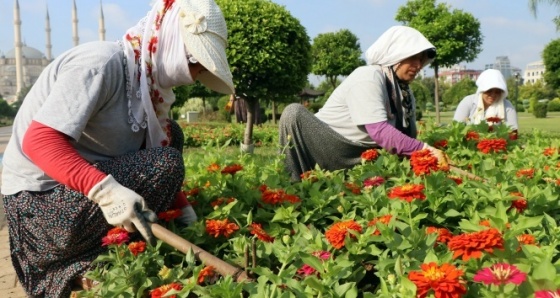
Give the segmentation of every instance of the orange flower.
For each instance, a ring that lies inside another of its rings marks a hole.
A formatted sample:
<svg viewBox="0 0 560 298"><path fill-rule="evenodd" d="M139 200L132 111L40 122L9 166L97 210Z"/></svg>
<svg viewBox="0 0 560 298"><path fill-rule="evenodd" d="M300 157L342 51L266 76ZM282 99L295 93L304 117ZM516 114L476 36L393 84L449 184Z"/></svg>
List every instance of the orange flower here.
<svg viewBox="0 0 560 298"><path fill-rule="evenodd" d="M222 235L227 238L237 230L239 230L239 226L238 225L234 223L230 223L228 219L227 218L222 220L217 220L209 219L211 220L206 220L206 232L208 233L212 236L216 238Z"/></svg>
<svg viewBox="0 0 560 298"><path fill-rule="evenodd" d="M243 166L242 166L238 164L232 164L234 165L229 165L223 168L221 172L223 174L229 174L233 175L239 171L243 169Z"/></svg>
<svg viewBox="0 0 560 298"><path fill-rule="evenodd" d="M361 192L360 186L359 186L355 183L350 182L346 182L344 186L354 194L358 195L362 193Z"/></svg>
<svg viewBox="0 0 560 298"><path fill-rule="evenodd" d="M220 170L220 166L216 163L213 163L211 164L207 167L207 170L210 172L216 172Z"/></svg>
<svg viewBox="0 0 560 298"><path fill-rule="evenodd" d="M448 175L447 177L452 180L458 185L462 184L463 182L462 178L457 176L452 175Z"/></svg>
<svg viewBox="0 0 560 298"><path fill-rule="evenodd" d="M525 177L529 179L533 178L535 170L530 168L528 169L523 169L519 170L516 172L516 176L520 178Z"/></svg>
<svg viewBox="0 0 560 298"><path fill-rule="evenodd" d="M461 278L463 275L463 271L450 264L446 263L439 266L434 262L421 264L421 271L411 271L408 276L408 279L416 285L417 289L416 297L425 298L431 290L437 298L458 298L466 293L465 283Z"/></svg>
<svg viewBox="0 0 560 298"><path fill-rule="evenodd" d="M392 219L392 215L385 215L375 218L368 222L368 226L376 226L377 221L378 222L388 225L391 219ZM379 235L382 233L378 230L374 231L373 235Z"/></svg>
<svg viewBox="0 0 560 298"><path fill-rule="evenodd" d="M191 197L196 196L200 193L200 189L197 187L196 187L188 191L186 191L184 192L186 197Z"/></svg>
<svg viewBox="0 0 560 298"><path fill-rule="evenodd" d="M250 232L250 234L258 236L257 237L257 238L264 242L272 242L274 241L274 237L272 237L266 233L262 227L262 225L258 223L252 223L250 227L249 226Z"/></svg>
<svg viewBox="0 0 560 298"><path fill-rule="evenodd" d="M440 149L446 148L448 144L448 141L446 140L439 140L434 142L434 147Z"/></svg>
<svg viewBox="0 0 560 298"><path fill-rule="evenodd" d="M530 234L523 234L516 236L516 240L517 239L519 243L519 248L516 250L520 251L522 245L538 245L534 236Z"/></svg>
<svg viewBox="0 0 560 298"><path fill-rule="evenodd" d="M437 242L446 243L448 243L450 239L454 236L453 235L448 229L444 228L439 228L431 226L427 228L426 233L427 234L437 233L438 235Z"/></svg>
<svg viewBox="0 0 560 298"><path fill-rule="evenodd" d="M377 150L375 149L368 149L361 154L361 159L364 161L372 161L378 158L379 154Z"/></svg>
<svg viewBox="0 0 560 298"><path fill-rule="evenodd" d="M151 298L158 298L165 297L163 296L168 292L173 289L179 291L182 289L182 285L178 283L172 283L170 284L164 285L159 287L155 289L150 292ZM176 296L177 295L172 295L170 296L165 296L166 297L171 298L175 298Z"/></svg>
<svg viewBox="0 0 560 298"><path fill-rule="evenodd" d="M234 197L226 198L221 197L211 202L210 203L211 206L215 208L225 203L228 204L236 200Z"/></svg>
<svg viewBox="0 0 560 298"><path fill-rule="evenodd" d="M169 210L161 212L158 213L158 218L167 222L168 222L177 218L182 215L182 211L179 209L172 209L170 210Z"/></svg>
<svg viewBox="0 0 560 298"><path fill-rule="evenodd" d="M437 171L439 168L438 164L438 160L428 149L424 149L413 152L410 159L410 163L412 167L413 172L418 176L429 174L432 171Z"/></svg>
<svg viewBox="0 0 560 298"><path fill-rule="evenodd" d="M295 195L285 193L283 189L275 190L269 189L266 185L262 185L258 188L261 192L261 198L263 201L265 203L273 205L280 204L287 201L294 204L301 201L299 197Z"/></svg>
<svg viewBox="0 0 560 298"><path fill-rule="evenodd" d="M308 180L312 183L319 181L316 175L313 171L309 170L311 171L307 171L301 174L300 177L303 180Z"/></svg>
<svg viewBox="0 0 560 298"><path fill-rule="evenodd" d="M548 147L550 148L545 148L543 154L545 156L551 156L555 154L555 153L559 153L560 155L560 148Z"/></svg>
<svg viewBox="0 0 560 298"><path fill-rule="evenodd" d="M486 154L491 153L496 153L504 151L508 150L507 149L507 141L501 138L497 139L484 139L480 141L477 145L477 148L482 152Z"/></svg>
<svg viewBox="0 0 560 298"><path fill-rule="evenodd" d="M494 123L497 124L502 123L503 120L499 117L489 117L485 119L487 120L486 121L490 123Z"/></svg>
<svg viewBox="0 0 560 298"><path fill-rule="evenodd" d="M504 240L500 232L496 228L491 228L482 231L470 233L466 233L454 236L448 241L448 248L454 252L453 258L461 256L463 261L467 261L472 258L481 258L484 251L492 254L494 248L503 249Z"/></svg>
<svg viewBox="0 0 560 298"><path fill-rule="evenodd" d="M347 220L345 221L338 222L334 224L325 232L325 236L329 242L334 248L339 249L345 246L345 239L348 234L351 238L355 238L355 236L347 232L351 229L360 233L362 232L362 228L356 221L352 220Z"/></svg>
<svg viewBox="0 0 560 298"><path fill-rule="evenodd" d="M198 280L197 281L199 285L203 283L207 278L211 278L215 276L215 268L212 266L205 266L200 272L198 276Z"/></svg>
<svg viewBox="0 0 560 298"><path fill-rule="evenodd" d="M402 186L397 186L390 190L388 197L392 199L398 198L404 200L411 203L413 199L423 200L426 198L422 191L424 190L424 185L418 184L406 184Z"/></svg>
<svg viewBox="0 0 560 298"><path fill-rule="evenodd" d="M475 131L468 131L465 138L466 138L467 141L474 140L474 141L478 141L479 139L479 134Z"/></svg>
<svg viewBox="0 0 560 298"><path fill-rule="evenodd" d="M143 241L139 241L137 242L133 242L129 243L128 247L131 252L134 256L136 256L140 253L144 252L146 247L146 243Z"/></svg>
<svg viewBox="0 0 560 298"><path fill-rule="evenodd" d="M508 210L515 208L518 212L519 213L523 212L526 208L527 210L527 201L520 192L512 192L511 195L517 197L517 199L513 200L512 203L511 207Z"/></svg>

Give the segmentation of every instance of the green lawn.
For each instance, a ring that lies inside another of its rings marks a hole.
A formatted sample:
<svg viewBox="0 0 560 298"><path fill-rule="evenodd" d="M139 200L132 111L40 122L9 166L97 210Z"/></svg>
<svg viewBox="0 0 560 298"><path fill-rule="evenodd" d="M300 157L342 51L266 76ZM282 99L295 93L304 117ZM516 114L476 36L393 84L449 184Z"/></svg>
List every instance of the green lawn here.
<svg viewBox="0 0 560 298"><path fill-rule="evenodd" d="M560 134L560 112L547 112L547 118L536 118L531 114L526 112L522 112L518 114L519 129L519 133L530 133L535 129L555 134ZM441 112L440 115L441 120L440 120L443 124L452 122L453 112ZM435 119L435 113L430 113L423 116L423 120Z"/></svg>

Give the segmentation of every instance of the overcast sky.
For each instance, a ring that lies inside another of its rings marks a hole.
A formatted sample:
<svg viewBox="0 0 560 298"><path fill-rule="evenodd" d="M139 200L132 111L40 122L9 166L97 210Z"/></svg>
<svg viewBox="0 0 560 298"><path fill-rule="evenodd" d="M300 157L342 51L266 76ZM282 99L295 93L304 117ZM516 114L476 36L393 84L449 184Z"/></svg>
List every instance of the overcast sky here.
<svg viewBox="0 0 560 298"><path fill-rule="evenodd" d="M560 9L546 3L540 4L536 18L529 12L528 0L450 0L446 1L453 9L459 9L472 14L480 21L484 37L482 51L474 62L464 64L473 69L484 69L485 64L494 63L496 56L508 56L513 66L524 69L527 64L541 59L541 53L546 44L559 37L552 20L556 15L560 15ZM272 0L286 7L305 27L311 40L321 33L337 31L341 29L348 29L358 37L361 47L364 51L389 27L398 24L394 19L398 7L404 5L407 1L395 0ZM55 57L73 46L71 16L72 0L19 0L22 23L22 38L27 45L45 53L45 15L48 6L52 30L51 37L53 46L52 50ZM122 37L125 31L145 15L149 9L150 0L103 0L106 34L106 40L115 40ZM100 11L100 2L93 0L76 0L78 10L80 43L98 40L98 22ZM5 53L14 48L13 9L15 0L0 0L0 51Z"/></svg>

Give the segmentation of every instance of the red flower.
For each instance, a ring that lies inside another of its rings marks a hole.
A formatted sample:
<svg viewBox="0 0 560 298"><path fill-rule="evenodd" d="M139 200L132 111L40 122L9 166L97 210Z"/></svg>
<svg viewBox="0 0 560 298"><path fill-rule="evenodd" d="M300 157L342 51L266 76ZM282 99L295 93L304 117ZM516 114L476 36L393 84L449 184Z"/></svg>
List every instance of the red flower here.
<svg viewBox="0 0 560 298"><path fill-rule="evenodd" d="M216 163L213 163L211 164L207 167L207 170L210 172L216 172L220 170L220 166Z"/></svg>
<svg viewBox="0 0 560 298"><path fill-rule="evenodd" d="M560 298L560 289L556 289L558 290L540 290L535 292L535 298Z"/></svg>
<svg viewBox="0 0 560 298"><path fill-rule="evenodd" d="M512 192L511 195L517 197L517 199L513 200L512 203L511 207L508 210L515 208L518 212L518 213L522 213L526 208L527 210L527 201L520 192Z"/></svg>
<svg viewBox="0 0 560 298"><path fill-rule="evenodd" d="M330 227L325 233L325 237L334 248L339 249L345 246L345 239L348 234L352 238L356 237L352 234L348 233L348 230L352 230L356 231L360 233L362 232L362 227L358 223L353 220L347 220L345 221L337 222Z"/></svg>
<svg viewBox="0 0 560 298"><path fill-rule="evenodd" d="M398 198L410 202L415 199L422 200L426 198L422 191L424 190L424 185L418 184L407 184L403 186L399 186L392 188L387 196L392 199Z"/></svg>
<svg viewBox="0 0 560 298"><path fill-rule="evenodd" d="M318 179L316 175L313 171L309 170L311 171L307 171L301 174L300 177L303 180L307 180L311 181L311 183L317 182L318 180Z"/></svg>
<svg viewBox="0 0 560 298"><path fill-rule="evenodd" d="M545 156L552 156L557 153L560 154L560 148L549 147L544 149L543 154Z"/></svg>
<svg viewBox="0 0 560 298"><path fill-rule="evenodd" d="M388 225L392 218L392 215L385 215L375 218L368 222L368 226L376 226L376 223L380 222L386 225ZM380 235L381 233L380 231L376 229L373 234L374 235Z"/></svg>
<svg viewBox="0 0 560 298"><path fill-rule="evenodd" d="M261 198L263 201L265 203L273 205L280 204L287 201L293 204L297 203L301 201L299 197L295 195L285 193L285 191L281 189L277 190L268 189L267 185L262 185L258 188L261 192Z"/></svg>
<svg viewBox="0 0 560 298"><path fill-rule="evenodd" d="M516 266L505 263L499 263L483 269L477 272L477 274L473 277L473 281L477 282L481 282L487 285L491 284L496 285L503 285L511 283L519 285L526 280L526 273L520 271Z"/></svg>
<svg viewBox="0 0 560 298"><path fill-rule="evenodd" d="M297 270L297 273L304 276L308 276L312 274L316 273L316 270L308 264L304 264L301 268ZM312 253L312 255L318 258L322 261L324 261L329 259L331 255L329 252L325 251L317 251Z"/></svg>
<svg viewBox="0 0 560 298"><path fill-rule="evenodd" d="M448 229L444 228L439 228L430 226L430 227L427 228L426 233L427 234L437 233L438 235L437 240L435 241L442 243L448 243L451 239L453 236L453 235Z"/></svg>
<svg viewBox="0 0 560 298"><path fill-rule="evenodd" d="M151 298L160 298L165 296L166 298L176 298L176 295L166 296L166 293L173 289L179 291L182 289L182 285L178 283L173 283L165 285L159 287L155 289L150 292Z"/></svg>
<svg viewBox="0 0 560 298"><path fill-rule="evenodd" d="M434 142L434 147L440 149L446 148L448 144L448 141L446 140L439 140Z"/></svg>
<svg viewBox="0 0 560 298"><path fill-rule="evenodd" d="M232 164L234 165L229 165L223 168L221 172L223 174L229 174L233 175L239 171L243 169L243 166L242 166L238 164Z"/></svg>
<svg viewBox="0 0 560 298"><path fill-rule="evenodd" d="M207 278L210 278L215 276L215 268L212 266L205 266L200 272L198 276L198 281L197 279L198 284L202 284Z"/></svg>
<svg viewBox="0 0 560 298"><path fill-rule="evenodd" d="M447 177L452 180L458 185L462 184L463 182L462 178L457 176L452 175L448 175Z"/></svg>
<svg viewBox="0 0 560 298"><path fill-rule="evenodd" d="M139 241L137 242L131 242L128 246L129 249L134 256L136 256L140 253L144 252L146 247L146 243L143 241Z"/></svg>
<svg viewBox="0 0 560 298"><path fill-rule="evenodd" d="M378 158L379 154L377 150L375 149L368 149L361 154L361 159L364 161L372 161Z"/></svg>
<svg viewBox="0 0 560 298"><path fill-rule="evenodd" d="M364 187L364 188L369 189L382 185L385 181L386 180L382 177L378 176L373 176L375 177L370 177L365 179L363 183Z"/></svg>
<svg viewBox="0 0 560 298"><path fill-rule="evenodd" d="M257 238L264 242L272 242L274 241L274 237L272 237L266 233L262 227L262 225L258 223L252 223L249 228L250 232L250 234L258 236L257 237Z"/></svg>
<svg viewBox="0 0 560 298"><path fill-rule="evenodd" d="M430 150L424 149L413 152L410 159L410 163L412 167L413 172L418 176L429 174L432 171L436 171L440 169L438 163L438 159L432 154Z"/></svg>
<svg viewBox="0 0 560 298"><path fill-rule="evenodd" d="M482 152L486 154L494 152L494 153L498 153L507 150L507 141L503 139L499 138L500 139L484 139L480 141L477 145L477 148Z"/></svg>
<svg viewBox="0 0 560 298"><path fill-rule="evenodd" d="M487 119L486 117L486 121L489 123L496 124L502 123L503 119L502 119L499 117L489 117Z"/></svg>
<svg viewBox="0 0 560 298"><path fill-rule="evenodd" d="M482 252L487 252L492 253L494 248L503 249L504 240L501 234L497 229L493 228L477 232L461 234L453 237L448 241L448 248L454 252L453 258L461 256L463 261L467 261L472 258L482 258Z"/></svg>
<svg viewBox="0 0 560 298"><path fill-rule="evenodd" d="M206 232L212 236L216 238L222 235L227 238L237 230L239 230L239 226L238 225L234 223L230 223L228 219L226 218L227 219L219 220L213 220L215 219L206 220Z"/></svg>
<svg viewBox="0 0 560 298"><path fill-rule="evenodd" d="M231 197L226 199L226 198L221 197L211 202L210 203L211 206L215 208L225 203L228 204L236 200L235 198Z"/></svg>
<svg viewBox="0 0 560 298"><path fill-rule="evenodd" d="M530 168L528 169L522 169L517 171L516 176L520 178L525 177L528 179L530 179L534 177L534 174L535 170Z"/></svg>
<svg viewBox="0 0 560 298"><path fill-rule="evenodd" d="M158 213L158 218L167 222L169 222L181 216L182 215L182 211L179 209L172 209L170 210L169 210L161 212Z"/></svg>
<svg viewBox="0 0 560 298"><path fill-rule="evenodd" d="M461 278L463 275L463 271L458 269L451 264L445 263L439 267L435 262L421 264L421 271L411 271L408 276L408 279L416 285L417 289L416 297L423 298L427 296L432 290L436 298L458 298L467 292L466 291L465 283Z"/></svg>
<svg viewBox="0 0 560 298"><path fill-rule="evenodd" d="M467 141L474 140L474 141L478 141L479 139L479 134L475 131L468 131L465 138L466 138Z"/></svg>
<svg viewBox="0 0 560 298"><path fill-rule="evenodd" d="M361 190L359 186L355 183L350 182L346 182L344 186L354 194L358 195L361 194Z"/></svg>
<svg viewBox="0 0 560 298"><path fill-rule="evenodd" d="M108 231L107 236L103 237L102 240L102 246L115 245L120 245L128 241L129 241L129 237L128 232L124 228L116 227Z"/></svg>

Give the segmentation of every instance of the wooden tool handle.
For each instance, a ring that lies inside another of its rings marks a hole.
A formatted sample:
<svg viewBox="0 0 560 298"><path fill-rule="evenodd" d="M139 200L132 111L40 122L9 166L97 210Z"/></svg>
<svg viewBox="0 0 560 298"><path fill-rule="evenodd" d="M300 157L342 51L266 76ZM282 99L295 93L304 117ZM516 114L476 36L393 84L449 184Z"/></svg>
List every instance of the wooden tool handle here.
<svg viewBox="0 0 560 298"><path fill-rule="evenodd" d="M455 166L450 165L450 170L458 174L463 175L471 179L478 181L484 182L488 182L487 180L483 178L466 171L459 168Z"/></svg>
<svg viewBox="0 0 560 298"><path fill-rule="evenodd" d="M205 264L205 265L214 267L217 272L223 276L231 275L236 282L245 281L253 281L253 279L249 278L244 270L234 266L211 254L185 239L156 223L151 223L151 228L154 236L185 254L192 250L196 258Z"/></svg>

